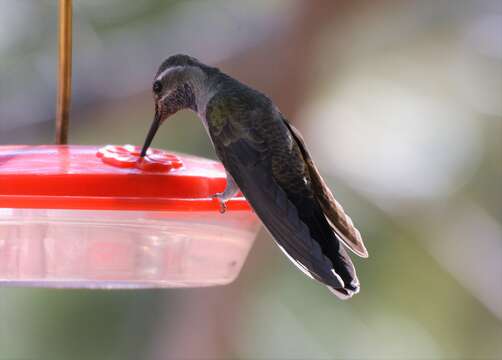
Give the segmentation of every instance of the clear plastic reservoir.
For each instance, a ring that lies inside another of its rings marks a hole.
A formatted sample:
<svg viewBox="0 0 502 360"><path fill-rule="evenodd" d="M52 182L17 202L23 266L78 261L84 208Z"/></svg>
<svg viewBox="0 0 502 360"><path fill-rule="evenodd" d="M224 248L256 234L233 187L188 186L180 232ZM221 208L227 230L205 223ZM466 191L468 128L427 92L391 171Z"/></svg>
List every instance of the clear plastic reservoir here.
<svg viewBox="0 0 502 360"><path fill-rule="evenodd" d="M54 147L29 147L14 151L0 147L0 285L58 287L103 288L190 287L227 284L236 278L254 241L259 222L243 198L230 199L227 212L220 214L217 202L209 196L225 187L224 171L219 164L208 160L190 157L176 157L181 164L173 171L157 165L150 157L149 169L127 166L123 167L104 162L97 148L81 147L58 149ZM9 172L22 158L45 159L36 166Z"/></svg>
<svg viewBox="0 0 502 360"><path fill-rule="evenodd" d="M127 288L150 287L188 287L227 284L236 278L255 238L256 224L244 213L239 211L220 214L213 212L199 212L194 214L167 212L114 211L23 209L0 209L0 284L60 287ZM215 215L221 218L215 222Z"/></svg>

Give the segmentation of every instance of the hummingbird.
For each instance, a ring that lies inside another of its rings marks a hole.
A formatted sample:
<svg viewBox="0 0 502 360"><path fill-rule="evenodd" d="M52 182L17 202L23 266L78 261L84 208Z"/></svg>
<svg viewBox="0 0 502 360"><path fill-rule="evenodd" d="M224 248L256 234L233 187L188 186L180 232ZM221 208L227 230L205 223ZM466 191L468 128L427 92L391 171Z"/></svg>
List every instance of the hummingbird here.
<svg viewBox="0 0 502 360"><path fill-rule="evenodd" d="M155 115L140 155L144 157L160 125L170 116L183 109L189 109L197 113L210 137L216 153L226 170L226 187L222 192L212 195L220 204L221 212L225 211L227 201L237 194L240 190L284 254L307 276L323 284L340 299L347 299L359 292L360 284L353 264L345 248L349 249L357 255L366 258L368 254L359 231L355 228L351 219L334 197L315 164L301 134L286 118L266 95L242 83L214 67L207 65L188 55L179 54L168 57L160 66L154 78L152 87L155 106Z"/></svg>

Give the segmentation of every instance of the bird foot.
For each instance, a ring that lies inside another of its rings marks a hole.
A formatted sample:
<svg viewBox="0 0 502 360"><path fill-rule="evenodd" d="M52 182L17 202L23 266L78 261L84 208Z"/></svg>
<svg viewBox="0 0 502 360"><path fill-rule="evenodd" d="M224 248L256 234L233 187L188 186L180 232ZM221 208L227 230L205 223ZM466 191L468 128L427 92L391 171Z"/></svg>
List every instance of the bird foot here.
<svg viewBox="0 0 502 360"><path fill-rule="evenodd" d="M212 198L217 200L219 204L220 208L219 211L222 215L223 214L226 212L227 208L226 202L229 201L224 198L224 194L222 193L217 193L211 196Z"/></svg>

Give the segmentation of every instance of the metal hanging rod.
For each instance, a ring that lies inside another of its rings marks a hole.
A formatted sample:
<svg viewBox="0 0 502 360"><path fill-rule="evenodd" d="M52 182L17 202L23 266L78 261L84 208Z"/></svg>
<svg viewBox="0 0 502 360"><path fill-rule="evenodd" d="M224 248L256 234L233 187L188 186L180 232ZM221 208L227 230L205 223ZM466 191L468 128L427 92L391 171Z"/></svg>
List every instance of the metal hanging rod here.
<svg viewBox="0 0 502 360"><path fill-rule="evenodd" d="M67 144L68 140L68 134L71 98L71 79L72 57L72 0L59 0L59 22L58 69L58 84L57 105L56 128L56 144Z"/></svg>

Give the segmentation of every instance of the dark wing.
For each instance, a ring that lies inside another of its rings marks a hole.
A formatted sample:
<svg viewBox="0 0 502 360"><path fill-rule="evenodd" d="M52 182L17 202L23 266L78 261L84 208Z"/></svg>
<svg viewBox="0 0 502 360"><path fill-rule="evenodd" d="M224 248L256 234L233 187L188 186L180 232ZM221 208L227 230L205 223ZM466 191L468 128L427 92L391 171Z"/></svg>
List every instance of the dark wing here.
<svg viewBox="0 0 502 360"><path fill-rule="evenodd" d="M235 107L239 105L224 103L233 99L212 99L207 108L206 113L208 125L216 150L226 169L233 177L242 192L279 246L295 265L307 275L325 284L341 298L348 298L358 291L358 284L354 272L355 283L346 286L342 278L334 269L332 261L323 252L319 243L312 238L308 227L300 218L297 206L289 199L287 194L272 176L270 150L261 133L262 129L256 126L256 121L252 117L270 116L268 111L260 112L261 106L255 106L255 110L245 111L235 111Z"/></svg>
<svg viewBox="0 0 502 360"><path fill-rule="evenodd" d="M350 217L345 212L343 208L337 201L321 176L313 160L299 131L284 118L283 120L290 130L303 155L308 167L315 195L329 223L340 240L351 250L356 254L364 258L368 258L368 253L365 247L360 233L355 227Z"/></svg>

